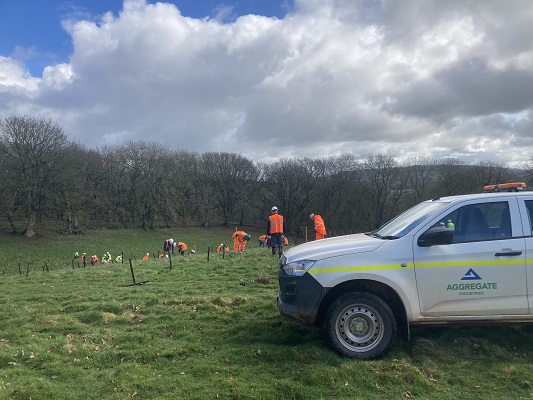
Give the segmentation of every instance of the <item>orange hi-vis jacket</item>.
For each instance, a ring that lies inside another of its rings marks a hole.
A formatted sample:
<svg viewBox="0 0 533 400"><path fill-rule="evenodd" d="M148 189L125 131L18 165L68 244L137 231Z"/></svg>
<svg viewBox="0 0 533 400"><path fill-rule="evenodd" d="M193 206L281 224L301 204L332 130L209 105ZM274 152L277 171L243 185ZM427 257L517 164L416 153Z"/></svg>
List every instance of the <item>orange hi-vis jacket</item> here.
<svg viewBox="0 0 533 400"><path fill-rule="evenodd" d="M244 237L246 234L246 232L242 231L237 231L232 234L232 238L235 242L235 240L245 241Z"/></svg>
<svg viewBox="0 0 533 400"><path fill-rule="evenodd" d="M314 228L316 232L322 234L326 235L326 230L324 222L321 216L315 214L314 217Z"/></svg>
<svg viewBox="0 0 533 400"><path fill-rule="evenodd" d="M246 245L246 241L244 237L247 233L243 231L237 231L232 234L232 238L234 242L234 251L244 251Z"/></svg>
<svg viewBox="0 0 533 400"><path fill-rule="evenodd" d="M283 216L282 216L278 214L274 214L270 216L269 215L270 225L270 234L283 233Z"/></svg>

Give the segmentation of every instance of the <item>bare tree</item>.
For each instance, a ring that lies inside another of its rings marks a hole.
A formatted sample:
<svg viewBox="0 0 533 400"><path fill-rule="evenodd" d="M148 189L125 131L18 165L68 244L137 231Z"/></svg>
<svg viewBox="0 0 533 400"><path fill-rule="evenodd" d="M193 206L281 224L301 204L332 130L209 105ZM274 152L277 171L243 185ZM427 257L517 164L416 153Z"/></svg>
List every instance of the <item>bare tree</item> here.
<svg viewBox="0 0 533 400"><path fill-rule="evenodd" d="M258 179L259 173L254 163L241 155L230 153L209 152L205 153L201 156L202 173L203 173L213 191L213 195L219 209L223 218L223 224L228 225L233 218L237 217L239 224L243 224L243 213L247 206L248 199L253 195L253 188Z"/></svg>
<svg viewBox="0 0 533 400"><path fill-rule="evenodd" d="M472 193L480 190L479 189L473 187L472 179L467 170L465 162L456 158L443 158L436 163L436 171L439 193L440 196L446 196L455 195L463 193Z"/></svg>
<svg viewBox="0 0 533 400"><path fill-rule="evenodd" d="M408 172L408 181L410 196L408 193L409 201L409 206L416 204L434 196L435 185L436 181L435 165L435 161L428 157L417 157L407 161L405 168Z"/></svg>
<svg viewBox="0 0 533 400"><path fill-rule="evenodd" d="M361 165L352 154L344 154L340 156L330 157L315 160L316 166L317 182L311 203L310 212L322 214L328 228L328 235L335 235L335 226L338 233L345 229L349 231L354 227L348 225L359 221L359 217L353 217L358 214L359 208L362 204L360 200L361 196L359 192L361 185ZM349 195L352 188L354 195Z"/></svg>
<svg viewBox="0 0 533 400"><path fill-rule="evenodd" d="M510 175L509 170L506 163L490 161L481 161L472 166L472 181L475 187L481 191L485 185L504 183L510 179Z"/></svg>
<svg viewBox="0 0 533 400"><path fill-rule="evenodd" d="M7 151L3 142L4 141L0 141L0 172L0 186L3 190L0 190L0 213L5 214L10 224L13 235L18 233L14 215L13 214L15 207L15 202L19 188L17 184L17 178L13 164L13 160L6 157L4 155Z"/></svg>
<svg viewBox="0 0 533 400"><path fill-rule="evenodd" d="M169 213L171 200L168 194L171 180L177 178L173 173L168 149L161 145L153 142L129 142L116 150L117 161L120 169L120 173L128 183L126 187L125 202L125 207L133 218L133 226L139 219L141 228L154 228L159 223L164 223L163 218L164 213Z"/></svg>
<svg viewBox="0 0 533 400"><path fill-rule="evenodd" d="M367 184L367 189L370 201L370 213L372 217L372 228L376 228L380 226L398 212L400 203L404 198L407 191L406 186L406 175L401 173L400 166L397 160L393 157L380 154L369 156L364 163L365 180Z"/></svg>
<svg viewBox="0 0 533 400"><path fill-rule="evenodd" d="M86 157L86 183L83 191L86 199L88 200L89 206L86 211L90 218L100 225L116 224L121 227L134 227L134 216L131 214L128 202L128 198L131 188L126 166L123 160L119 155L121 147L113 146L104 146L96 152L89 152Z"/></svg>
<svg viewBox="0 0 533 400"><path fill-rule="evenodd" d="M86 195L85 190L88 184L90 162L91 158L87 155L92 154L77 144L70 144L65 148L64 155L65 161L69 166L69 168L65 168L56 183L55 188L51 197L51 204L66 221L66 233L71 234L82 233L79 220L81 213L91 206Z"/></svg>
<svg viewBox="0 0 533 400"><path fill-rule="evenodd" d="M206 201L209 197L203 196L205 192L202 191L202 180L200 174L200 163L198 154L185 151L177 151L169 154L166 163L168 190L167 194L168 199L164 201L164 213L166 222L172 222L176 217L183 225L192 220L200 220L207 221L210 215L208 206L206 208Z"/></svg>
<svg viewBox="0 0 533 400"><path fill-rule="evenodd" d="M354 169L345 173L346 177L346 191L343 197L339 211L335 214L335 218L332 219L333 224L330 224L329 232L332 232L332 228L336 228L341 231L339 234L353 233L370 230L372 226L372 218L370 208L370 203L368 195L368 184L365 180L365 171L362 163L358 162Z"/></svg>
<svg viewBox="0 0 533 400"><path fill-rule="evenodd" d="M15 192L16 196L14 206L23 214L25 221L23 232L27 237L31 237L35 234L34 230L38 212L43 211L49 204L50 198L54 192L58 177L67 166L64 151L67 144L67 139L61 127L49 119L43 117L21 116L10 116L3 120L0 125L1 156L5 158L6 166L11 169L10 173L17 177Z"/></svg>
<svg viewBox="0 0 533 400"><path fill-rule="evenodd" d="M264 171L267 190L271 193L271 200L272 204L276 204L287 221L287 230L294 233L309 222L306 218L310 209L312 196L317 183L316 166L312 159L305 158L303 159L283 159L267 166Z"/></svg>
<svg viewBox="0 0 533 400"><path fill-rule="evenodd" d="M267 172L269 168L269 164L262 162L257 164L258 174L258 188L256 194L256 206L255 220L261 224L268 219L273 202L272 196L271 192L267 189L268 187L267 178L268 180Z"/></svg>
<svg viewBox="0 0 533 400"><path fill-rule="evenodd" d="M192 213L196 216L197 220L205 227L208 227L215 218L216 214L217 206L213 201L214 195L214 189L210 184L211 178L204 174L202 156L191 153L191 158L189 162L191 183L192 193L190 197L191 205L193 205Z"/></svg>

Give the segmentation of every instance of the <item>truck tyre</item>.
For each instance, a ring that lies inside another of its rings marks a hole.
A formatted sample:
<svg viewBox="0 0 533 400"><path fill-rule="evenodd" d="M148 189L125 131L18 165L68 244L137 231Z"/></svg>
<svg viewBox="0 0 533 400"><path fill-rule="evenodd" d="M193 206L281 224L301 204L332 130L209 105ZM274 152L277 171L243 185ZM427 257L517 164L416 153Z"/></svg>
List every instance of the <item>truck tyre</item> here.
<svg viewBox="0 0 533 400"><path fill-rule="evenodd" d="M388 304L379 297L373 294L364 292L348 292L337 298L329 307L324 318L324 332L332 349L342 356L361 359L374 359L383 355L393 343L396 333L396 324L394 316Z"/></svg>

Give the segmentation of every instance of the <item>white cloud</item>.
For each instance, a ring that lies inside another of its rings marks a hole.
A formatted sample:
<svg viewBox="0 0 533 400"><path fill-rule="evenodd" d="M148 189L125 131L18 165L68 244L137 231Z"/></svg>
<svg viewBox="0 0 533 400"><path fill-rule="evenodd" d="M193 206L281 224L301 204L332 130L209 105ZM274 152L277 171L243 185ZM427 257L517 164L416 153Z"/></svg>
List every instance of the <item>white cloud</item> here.
<svg viewBox="0 0 533 400"><path fill-rule="evenodd" d="M37 90L40 79L31 76L28 72L23 69L22 65L10 58L4 57L0 55L0 93L12 94L17 97L22 94L30 95Z"/></svg>
<svg viewBox="0 0 533 400"><path fill-rule="evenodd" d="M51 66L46 67L43 72L42 83L45 86L56 90L60 90L73 81L75 77L70 64L59 64L59 65Z"/></svg>
<svg viewBox="0 0 533 400"><path fill-rule="evenodd" d="M42 81L25 73L20 65L0 55L0 99L3 116L21 109L46 112L60 123L71 138L92 147L120 143L127 140L156 140L171 147L195 151L234 151L256 160L271 160L281 156L319 156L350 151L363 157L378 152L400 157L455 155L469 161L488 159L518 163L529 160L533 144L530 138L533 95L533 35L529 34L533 11L533 3L518 0L471 2L458 1L430 2L387 0L364 2L348 0L296 0L294 10L283 19L246 15L228 23L222 22L232 10L220 10L217 19L184 17L174 5L164 3L148 4L143 0L126 0L120 15L107 14L97 21L88 19L64 21L64 27L71 35L74 48L69 64L51 65L44 70Z"/></svg>

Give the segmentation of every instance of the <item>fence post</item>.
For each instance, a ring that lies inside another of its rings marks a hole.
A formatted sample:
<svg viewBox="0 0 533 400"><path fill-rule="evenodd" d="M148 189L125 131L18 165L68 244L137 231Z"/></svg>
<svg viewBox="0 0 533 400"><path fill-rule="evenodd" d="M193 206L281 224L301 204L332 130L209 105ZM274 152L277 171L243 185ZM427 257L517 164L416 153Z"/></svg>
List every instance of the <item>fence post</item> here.
<svg viewBox="0 0 533 400"><path fill-rule="evenodd" d="M129 261L131 273L134 285L136 283L133 269L132 265L132 261L130 257Z"/></svg>

